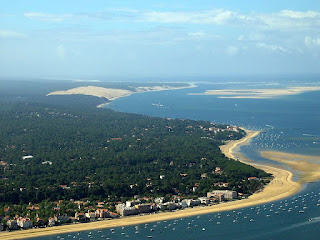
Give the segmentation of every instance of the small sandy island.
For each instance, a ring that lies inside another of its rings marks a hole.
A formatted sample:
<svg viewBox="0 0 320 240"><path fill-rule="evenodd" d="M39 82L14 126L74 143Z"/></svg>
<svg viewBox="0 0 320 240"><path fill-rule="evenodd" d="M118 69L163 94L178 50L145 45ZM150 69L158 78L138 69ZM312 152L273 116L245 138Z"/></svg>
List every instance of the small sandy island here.
<svg viewBox="0 0 320 240"><path fill-rule="evenodd" d="M235 89L213 90L208 90L204 92L206 93L192 93L188 95L215 95L220 96L217 98L236 98L257 99L263 99L272 98L290 95L295 95L311 91L320 91L320 87L289 87L291 88L275 89Z"/></svg>
<svg viewBox="0 0 320 240"><path fill-rule="evenodd" d="M86 95L99 97L104 98L109 101L111 101L119 98L128 96L134 93L137 93L154 91L175 90L195 87L195 85L191 84L188 85L180 87L178 87L166 85L156 86L139 87L133 88L132 86L132 90L123 89L109 88L94 86L86 86L74 88L64 91L55 91L48 94L47 95L47 96L54 95ZM106 104L102 104L97 107L101 107Z"/></svg>
<svg viewBox="0 0 320 240"><path fill-rule="evenodd" d="M300 188L301 184L292 181L292 173L286 170L280 169L270 166L264 166L255 164L251 161L246 163L263 170L274 175L274 179L261 192L253 194L247 199L240 200L218 204L218 205L202 207L190 208L174 212L168 212L152 214L148 215L127 217L113 220L109 220L87 223L44 228L38 229L33 229L25 231L6 232L0 234L0 238L3 240L14 239L33 238L48 235L59 234L89 230L108 228L123 226L142 224L146 223L186 217L203 214L232 210L270 202L287 197L297 192ZM234 150L249 143L251 139L257 136L260 132L252 131L247 131L247 136L237 141L231 141L227 144L220 147L227 157L231 158L235 158L234 154ZM236 156L242 161L241 154Z"/></svg>

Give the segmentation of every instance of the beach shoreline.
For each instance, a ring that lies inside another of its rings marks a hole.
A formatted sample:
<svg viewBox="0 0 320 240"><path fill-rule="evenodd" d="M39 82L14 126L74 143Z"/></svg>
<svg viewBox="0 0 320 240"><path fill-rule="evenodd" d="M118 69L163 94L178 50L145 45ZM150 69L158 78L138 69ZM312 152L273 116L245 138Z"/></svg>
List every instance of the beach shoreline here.
<svg viewBox="0 0 320 240"><path fill-rule="evenodd" d="M301 184L292 181L293 174L289 171L271 166L261 165L252 162L244 161L235 157L235 152L234 151L244 145L249 144L250 141L260 133L257 131L250 131L244 129L247 134L243 139L228 142L226 145L221 146L221 150L227 157L236 159L272 174L274 178L261 192L253 194L249 198L210 206L190 208L173 212L165 212L150 214L142 216L134 216L111 220L106 220L88 223L83 223L44 228L32 229L24 231L4 232L0 234L1 240L32 238L51 235L75 232L100 229L142 224L173 219L182 218L198 215L208 214L218 212L234 210L267 203L282 199L290 196L296 193L301 188Z"/></svg>

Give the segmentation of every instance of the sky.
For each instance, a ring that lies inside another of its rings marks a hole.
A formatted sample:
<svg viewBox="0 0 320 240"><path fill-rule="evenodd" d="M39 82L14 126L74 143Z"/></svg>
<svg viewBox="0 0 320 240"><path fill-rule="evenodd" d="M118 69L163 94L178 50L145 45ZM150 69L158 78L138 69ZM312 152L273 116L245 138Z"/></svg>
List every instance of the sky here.
<svg viewBox="0 0 320 240"><path fill-rule="evenodd" d="M207 76L237 74L308 74L320 73L320 0L198 0L164 0L160 1L152 0L103 0L12 0L8 1L0 0L0 77L79 78L89 78L102 77L113 78L122 77L127 78L152 77Z"/></svg>

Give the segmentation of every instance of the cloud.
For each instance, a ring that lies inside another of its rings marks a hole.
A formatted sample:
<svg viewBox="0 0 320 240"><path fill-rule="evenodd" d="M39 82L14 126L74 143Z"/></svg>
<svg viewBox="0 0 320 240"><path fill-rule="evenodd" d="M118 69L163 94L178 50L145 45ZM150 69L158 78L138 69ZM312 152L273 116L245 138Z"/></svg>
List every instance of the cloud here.
<svg viewBox="0 0 320 240"><path fill-rule="evenodd" d="M226 52L229 56L233 56L238 54L239 49L238 48L233 46L230 46L226 48Z"/></svg>
<svg viewBox="0 0 320 240"><path fill-rule="evenodd" d="M9 30L0 30L0 39L21 39L26 37L26 35L22 33L17 32Z"/></svg>
<svg viewBox="0 0 320 240"><path fill-rule="evenodd" d="M66 59L65 58L66 53L65 48L63 45L59 45L56 49L57 56L62 60Z"/></svg>
<svg viewBox="0 0 320 240"><path fill-rule="evenodd" d="M63 22L67 20L67 19L71 19L73 18L73 14L52 14L37 12L26 12L28 13L24 13L24 17L31 19L33 19L46 22Z"/></svg>
<svg viewBox="0 0 320 240"><path fill-rule="evenodd" d="M281 46L277 45L272 45L264 43L257 43L256 46L258 48L264 49L275 52L284 52L282 53L288 52L288 50Z"/></svg>
<svg viewBox="0 0 320 240"><path fill-rule="evenodd" d="M310 48L319 47L320 47L320 38L313 38L309 36L307 36L305 37L305 41L304 41L306 46Z"/></svg>
<svg viewBox="0 0 320 240"><path fill-rule="evenodd" d="M304 12L298 11L286 10L282 10L279 15L285 17L294 18L294 19L311 18L318 18L320 17L320 13L319 12L311 11Z"/></svg>
<svg viewBox="0 0 320 240"><path fill-rule="evenodd" d="M167 24L184 24L219 25L242 26L248 28L275 30L288 30L295 31L298 29L318 29L320 26L320 12L314 11L301 11L283 10L279 12L266 14L256 13L243 14L239 12L221 9L216 9L197 11L158 11L146 10L124 9L110 9L100 12L77 13L67 14L54 14L38 12L28 12L23 14L27 18L49 22L63 22L67 21L75 24L82 20L91 21L117 22L144 23Z"/></svg>

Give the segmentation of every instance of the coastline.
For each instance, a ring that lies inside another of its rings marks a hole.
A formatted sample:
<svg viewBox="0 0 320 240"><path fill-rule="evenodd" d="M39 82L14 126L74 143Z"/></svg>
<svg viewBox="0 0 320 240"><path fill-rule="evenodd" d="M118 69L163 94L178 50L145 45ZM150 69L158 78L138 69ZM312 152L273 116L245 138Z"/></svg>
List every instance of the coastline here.
<svg viewBox="0 0 320 240"><path fill-rule="evenodd" d="M193 83L185 83L189 85L178 87L172 87L165 85L161 86L143 87L137 87L133 89L135 90L129 90L112 88L108 88L93 86L86 86L74 88L64 91L56 91L48 93L46 96L59 95L85 95L98 97L103 98L105 98L108 102L100 104L96 107L101 108L107 105L112 101L120 98L129 96L133 94L138 93L150 92L159 91L176 90L192 88L196 87L197 86Z"/></svg>
<svg viewBox="0 0 320 240"><path fill-rule="evenodd" d="M187 217L198 215L207 214L238 209L271 202L285 198L297 192L300 188L301 184L292 181L293 174L289 171L271 166L261 165L242 159L241 154L236 156L243 162L265 171L269 173L273 174L274 178L261 192L253 194L249 198L230 202L223 203L212 206L189 208L173 212L165 212L152 214L141 216L134 216L111 220L106 220L88 223L83 223L36 229L32 229L24 231L19 231L0 233L0 237L4 240L32 238L50 235L67 233L108 228L113 228L123 226L135 225L147 223ZM256 131L251 131L244 129L247 133L246 137L235 141L231 141L227 144L220 147L221 150L227 157L237 159L234 151L244 145L249 144L250 141L260 133Z"/></svg>
<svg viewBox="0 0 320 240"><path fill-rule="evenodd" d="M266 99L278 97L285 96L295 95L311 91L320 91L320 87L319 86L311 87L306 86L304 86L299 87L293 87L278 89L233 89L211 90L207 90L203 93L192 93L188 95L214 95L219 96L216 98L224 98L247 99Z"/></svg>

